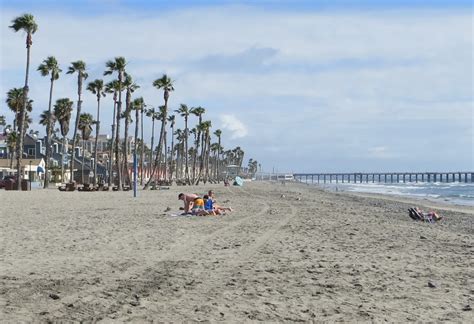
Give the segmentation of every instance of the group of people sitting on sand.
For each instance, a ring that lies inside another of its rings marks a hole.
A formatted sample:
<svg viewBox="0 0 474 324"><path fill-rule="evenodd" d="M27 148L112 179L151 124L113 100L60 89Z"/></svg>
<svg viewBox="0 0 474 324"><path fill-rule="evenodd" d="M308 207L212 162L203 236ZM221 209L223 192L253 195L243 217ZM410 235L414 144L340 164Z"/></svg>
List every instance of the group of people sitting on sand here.
<svg viewBox="0 0 474 324"><path fill-rule="evenodd" d="M408 209L409 213L409 216L414 220L422 221L427 222L433 223L442 219L442 216L438 215L436 212L432 211L426 212L417 207L413 207L415 208L410 208Z"/></svg>
<svg viewBox="0 0 474 324"><path fill-rule="evenodd" d="M196 194L189 194L181 193L178 195L178 199L184 201L184 206L182 215L197 215L195 216L222 215L227 211L232 211L231 207L225 207L215 204L215 195L213 191L209 190L207 194L202 197Z"/></svg>

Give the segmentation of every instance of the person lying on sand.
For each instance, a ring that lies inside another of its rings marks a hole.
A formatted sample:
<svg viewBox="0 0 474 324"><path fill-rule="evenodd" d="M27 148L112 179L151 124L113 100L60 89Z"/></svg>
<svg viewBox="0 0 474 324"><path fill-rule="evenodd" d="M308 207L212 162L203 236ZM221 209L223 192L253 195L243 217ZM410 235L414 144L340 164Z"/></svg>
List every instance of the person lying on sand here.
<svg viewBox="0 0 474 324"><path fill-rule="evenodd" d="M179 200L183 200L184 204L184 213L182 214L187 214L191 212L191 210L193 203L196 198L198 198L198 195L194 194L187 194L181 193L177 196Z"/></svg>
<svg viewBox="0 0 474 324"><path fill-rule="evenodd" d="M409 209L409 214L412 219L425 221L432 222L438 221L442 219L442 216L438 215L436 212L432 211L426 212L421 209L417 207L415 207Z"/></svg>

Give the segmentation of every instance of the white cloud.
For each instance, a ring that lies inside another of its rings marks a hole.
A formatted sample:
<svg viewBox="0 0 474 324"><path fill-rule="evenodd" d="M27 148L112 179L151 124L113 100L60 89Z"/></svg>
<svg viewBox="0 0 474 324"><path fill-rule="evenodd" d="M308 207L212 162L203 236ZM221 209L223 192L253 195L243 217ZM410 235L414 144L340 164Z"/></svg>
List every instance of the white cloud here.
<svg viewBox="0 0 474 324"><path fill-rule="evenodd" d="M233 139L237 139L242 138L247 136L248 132L247 128L235 115L227 114L222 114L224 115L220 115L221 126L223 130L230 132L230 138Z"/></svg>

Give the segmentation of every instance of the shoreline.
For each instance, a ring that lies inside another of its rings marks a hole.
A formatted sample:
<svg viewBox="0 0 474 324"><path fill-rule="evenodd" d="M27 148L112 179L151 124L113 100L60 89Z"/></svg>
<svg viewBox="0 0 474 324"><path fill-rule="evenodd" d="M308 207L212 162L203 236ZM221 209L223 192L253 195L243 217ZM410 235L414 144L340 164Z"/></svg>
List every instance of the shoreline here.
<svg viewBox="0 0 474 324"><path fill-rule="evenodd" d="M404 202L402 201L407 201L411 202L415 204L420 203L429 207L435 208L439 208L457 210L464 210L468 212L474 213L474 201L467 201L465 204L457 200L452 201L445 198L438 198L419 196L407 194L397 194L368 192L366 191L363 192L355 190L345 190L344 188L336 187L338 188L337 192L333 187L315 184L307 184L301 183L304 185L312 186L320 188L320 189L328 192L352 194L360 196L373 197L379 197L382 199L389 199Z"/></svg>

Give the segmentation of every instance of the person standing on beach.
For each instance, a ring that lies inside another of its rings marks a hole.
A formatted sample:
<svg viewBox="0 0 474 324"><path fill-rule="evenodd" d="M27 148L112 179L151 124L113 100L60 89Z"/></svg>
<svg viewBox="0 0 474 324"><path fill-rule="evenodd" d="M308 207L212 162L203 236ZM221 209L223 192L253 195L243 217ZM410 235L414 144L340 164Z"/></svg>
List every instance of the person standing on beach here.
<svg viewBox="0 0 474 324"><path fill-rule="evenodd" d="M184 204L184 212L185 214L190 213L191 208L194 200L195 199L199 196L195 194L187 194L181 193L177 196L179 200L183 200Z"/></svg>

